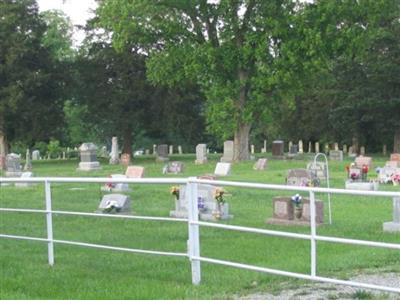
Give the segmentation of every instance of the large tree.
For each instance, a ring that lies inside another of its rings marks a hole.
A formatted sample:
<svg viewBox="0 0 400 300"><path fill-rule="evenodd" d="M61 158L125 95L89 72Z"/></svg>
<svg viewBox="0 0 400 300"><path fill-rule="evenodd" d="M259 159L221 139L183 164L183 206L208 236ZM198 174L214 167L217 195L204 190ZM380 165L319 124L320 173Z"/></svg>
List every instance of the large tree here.
<svg viewBox="0 0 400 300"><path fill-rule="evenodd" d="M47 26L39 16L37 3L33 0L23 0L19 1L5 0L0 2L0 114L0 149L4 155L8 147L8 142L20 140L30 143L34 140L43 140L48 139L59 132L59 125L62 118L62 105L56 96L58 83L52 75L54 66L50 52L42 45L42 39Z"/></svg>
<svg viewBox="0 0 400 300"><path fill-rule="evenodd" d="M294 11L294 2L281 0L267 1L246 0L196 1L148 0L105 0L100 2L98 12L102 24L113 32L113 40L116 48L123 48L127 45L134 45L150 54L150 59L147 63L150 78L153 82L174 85L189 81L197 83L207 98L206 113L210 131L224 138L234 138L235 146L234 159L238 160L249 159L248 145L250 132L256 121L265 118L272 103L275 99L273 95L275 87L283 75L277 67L283 44L290 34L291 21Z"/></svg>

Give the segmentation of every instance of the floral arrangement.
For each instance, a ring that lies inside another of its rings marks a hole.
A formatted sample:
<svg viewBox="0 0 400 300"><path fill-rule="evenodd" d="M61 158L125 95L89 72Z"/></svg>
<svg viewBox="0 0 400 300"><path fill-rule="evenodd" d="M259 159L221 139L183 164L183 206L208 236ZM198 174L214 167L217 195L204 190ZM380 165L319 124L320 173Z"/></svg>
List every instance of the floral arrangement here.
<svg viewBox="0 0 400 300"><path fill-rule="evenodd" d="M295 206L296 207L301 207L302 202L302 198L301 195L297 194L295 194L295 195L291 197L291 200Z"/></svg>
<svg viewBox="0 0 400 300"><path fill-rule="evenodd" d="M120 206L119 206L118 202L114 200L111 200L106 202L106 206L103 210L104 213L109 213L120 212L122 207Z"/></svg>
<svg viewBox="0 0 400 300"><path fill-rule="evenodd" d="M394 174L391 176L391 180L393 183L393 185L399 185L400 183L400 174Z"/></svg>
<svg viewBox="0 0 400 300"><path fill-rule="evenodd" d="M170 193L175 196L176 200L179 200L179 195L180 191L178 186L172 186L170 189Z"/></svg>
<svg viewBox="0 0 400 300"><path fill-rule="evenodd" d="M214 197L218 204L222 204L226 202L225 201L223 197L223 196L225 192L222 188L216 188L214 191Z"/></svg>
<svg viewBox="0 0 400 300"><path fill-rule="evenodd" d="M366 181L368 172L369 170L368 165L363 165L361 169L361 174L363 182L364 181Z"/></svg>

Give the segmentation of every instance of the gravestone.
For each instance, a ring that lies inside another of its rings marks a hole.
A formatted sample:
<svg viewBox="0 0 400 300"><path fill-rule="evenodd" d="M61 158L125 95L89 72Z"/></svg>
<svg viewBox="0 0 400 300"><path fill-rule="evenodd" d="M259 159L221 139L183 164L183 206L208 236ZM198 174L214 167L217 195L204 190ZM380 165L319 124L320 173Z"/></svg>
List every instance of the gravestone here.
<svg viewBox="0 0 400 300"><path fill-rule="evenodd" d="M336 141L334 144L334 149L335 151L339 151L339 145Z"/></svg>
<svg viewBox="0 0 400 300"><path fill-rule="evenodd" d="M18 182L14 184L16 185L14 186L19 187L28 187L32 185L33 185L33 183L25 182ZM33 174L32 172L23 172L20 178L30 178L34 175Z"/></svg>
<svg viewBox="0 0 400 300"><path fill-rule="evenodd" d="M156 150L157 156L156 160L159 162L165 162L169 160L168 155L168 145L164 144L160 144L162 145L158 145Z"/></svg>
<svg viewBox="0 0 400 300"><path fill-rule="evenodd" d="M303 154L304 153L303 142L302 140L299 140L298 145L298 153Z"/></svg>
<svg viewBox="0 0 400 300"><path fill-rule="evenodd" d="M290 149L289 150L289 157L293 157L297 155L298 153L298 146L296 145L291 145Z"/></svg>
<svg viewBox="0 0 400 300"><path fill-rule="evenodd" d="M319 142L315 142L315 153L320 153L320 147Z"/></svg>
<svg viewBox="0 0 400 300"><path fill-rule="evenodd" d="M178 147L178 152L180 155L183 154L182 147L180 144Z"/></svg>
<svg viewBox="0 0 400 300"><path fill-rule="evenodd" d="M341 161L343 161L343 151L339 150L330 150L329 152L329 156L330 160Z"/></svg>
<svg viewBox="0 0 400 300"><path fill-rule="evenodd" d="M85 171L99 170L101 169L100 164L97 160L96 151L97 151L97 147L92 143L83 143L80 147L79 149L80 153L80 157L81 163L80 161L78 170Z"/></svg>
<svg viewBox="0 0 400 300"><path fill-rule="evenodd" d="M262 153L266 153L267 151L267 140L264 140L263 148L261 150Z"/></svg>
<svg viewBox="0 0 400 300"><path fill-rule="evenodd" d="M163 174L177 174L182 173L184 168L184 164L182 162L178 161L174 161L169 163L164 167Z"/></svg>
<svg viewBox="0 0 400 300"><path fill-rule="evenodd" d="M308 153L312 153L312 145L311 140L308 144Z"/></svg>
<svg viewBox="0 0 400 300"><path fill-rule="evenodd" d="M312 176L311 172L305 169L290 169L286 178L286 184L292 186L307 186L311 185L312 181Z"/></svg>
<svg viewBox="0 0 400 300"><path fill-rule="evenodd" d="M293 146L293 142L291 141L289 141L288 146L288 151L290 154L291 150L292 146Z"/></svg>
<svg viewBox="0 0 400 300"><path fill-rule="evenodd" d="M327 154L329 153L330 149L329 144L326 143L324 146L324 153Z"/></svg>
<svg viewBox="0 0 400 300"><path fill-rule="evenodd" d="M372 159L371 157L363 156L359 155L361 156L356 157L356 158L354 162L356 166L356 167L361 168L365 165L367 165L370 171L372 168Z"/></svg>
<svg viewBox="0 0 400 300"><path fill-rule="evenodd" d="M32 153L32 159L33 161L40 160L40 151L38 150L34 150Z"/></svg>
<svg viewBox="0 0 400 300"><path fill-rule="evenodd" d="M390 156L390 161L399 161L400 163L400 153L392 153Z"/></svg>
<svg viewBox="0 0 400 300"><path fill-rule="evenodd" d="M121 154L120 164L124 166L129 166L131 162L131 155L126 153L122 153L124 154Z"/></svg>
<svg viewBox="0 0 400 300"><path fill-rule="evenodd" d="M30 153L29 149L27 149L26 154L25 164L24 167L24 171L28 171L32 170L32 165Z"/></svg>
<svg viewBox="0 0 400 300"><path fill-rule="evenodd" d="M358 154L354 151L354 147L352 146L350 146L348 152L348 156L351 157L355 158L357 155Z"/></svg>
<svg viewBox="0 0 400 300"><path fill-rule="evenodd" d="M343 146L343 153L346 154L347 154L347 149L348 151L347 146L345 143Z"/></svg>
<svg viewBox="0 0 400 300"><path fill-rule="evenodd" d="M267 165L267 159L265 158L260 158L260 160L259 158L255 164L254 163L253 169L256 170L265 170L265 169Z"/></svg>
<svg viewBox="0 0 400 300"><path fill-rule="evenodd" d="M233 216L229 214L229 205L226 201L222 206L218 207L218 204L214 197L216 189L219 188L212 185L204 184L198 184L198 199L199 219L208 221L215 220L226 220L232 218ZM170 216L177 218L188 218L188 203L186 197L186 186L182 184L179 188L179 196L178 200L175 200L175 210L170 211ZM216 214L218 211L218 217Z"/></svg>
<svg viewBox="0 0 400 300"><path fill-rule="evenodd" d="M389 222L385 222L383 225L383 231L388 232L400 232L400 197L393 197L393 221Z"/></svg>
<svg viewBox="0 0 400 300"><path fill-rule="evenodd" d="M279 196L273 198L273 217L267 220L267 224L288 225L310 225L310 202L308 198L302 198L302 216L300 219L296 219L294 215L294 205L290 197ZM316 224L319 225L323 224L324 220L324 204L322 200L315 199L316 215Z"/></svg>
<svg viewBox="0 0 400 300"><path fill-rule="evenodd" d="M231 168L231 163L226 163L220 162L218 163L217 164L214 173L217 176L226 176L230 174Z"/></svg>
<svg viewBox="0 0 400 300"><path fill-rule="evenodd" d="M379 182L377 181L369 181L371 182L359 181L347 180L345 183L345 188L347 189L356 190L373 191L377 191L379 188Z"/></svg>
<svg viewBox="0 0 400 300"><path fill-rule="evenodd" d="M65 160L66 158L66 153L64 150L62 153L62 159ZM104 157L104 156L103 155L103 157Z"/></svg>
<svg viewBox="0 0 400 300"><path fill-rule="evenodd" d="M255 147L252 143L251 148L251 154L255 154Z"/></svg>
<svg viewBox="0 0 400 300"><path fill-rule="evenodd" d="M195 164L203 164L207 162L207 148L206 144L198 144L196 147L196 157Z"/></svg>
<svg viewBox="0 0 400 300"><path fill-rule="evenodd" d="M119 163L119 155L118 142L118 138L116 137L112 137L112 143L110 157L109 164L114 165L115 165Z"/></svg>
<svg viewBox="0 0 400 300"><path fill-rule="evenodd" d="M98 210L99 212L106 213L114 213L125 214L130 212L131 210L131 201L129 197L129 196L121 194L106 194L108 195L104 195L99 205Z"/></svg>
<svg viewBox="0 0 400 300"><path fill-rule="evenodd" d="M14 153L13 153L6 155L5 164L6 169L5 176L8 177L20 177L22 173L21 168L20 160L20 156Z"/></svg>
<svg viewBox="0 0 400 300"><path fill-rule="evenodd" d="M145 150L145 155L149 155L150 154L150 150L148 149Z"/></svg>
<svg viewBox="0 0 400 300"><path fill-rule="evenodd" d="M109 192L128 192L132 191L129 188L128 183L114 183L108 182L110 183L106 183L101 189L102 191ZM114 179L126 179L127 177L126 175L120 174L111 174L110 177Z"/></svg>
<svg viewBox="0 0 400 300"><path fill-rule="evenodd" d="M280 140L274 140L272 146L272 156L275 158L283 158L284 154L284 142Z"/></svg>
<svg viewBox="0 0 400 300"><path fill-rule="evenodd" d="M170 145L169 148L169 155L172 155L173 153L173 145Z"/></svg>
<svg viewBox="0 0 400 300"><path fill-rule="evenodd" d="M126 170L125 174L127 178L142 178L144 175L144 171L145 171L144 167L140 166L128 166Z"/></svg>
<svg viewBox="0 0 400 300"><path fill-rule="evenodd" d="M153 147L153 155L157 155L157 145L154 144Z"/></svg>
<svg viewBox="0 0 400 300"><path fill-rule="evenodd" d="M365 154L365 148L366 147L362 146L360 148L360 155L364 156Z"/></svg>
<svg viewBox="0 0 400 300"><path fill-rule="evenodd" d="M313 177L317 178L320 180L326 180L327 178L327 167L325 163L321 162L311 162L307 164L307 170L311 173Z"/></svg>
<svg viewBox="0 0 400 300"><path fill-rule="evenodd" d="M234 142L230 140L224 142L224 151L223 155L220 160L222 162L230 163L233 161L234 157Z"/></svg>

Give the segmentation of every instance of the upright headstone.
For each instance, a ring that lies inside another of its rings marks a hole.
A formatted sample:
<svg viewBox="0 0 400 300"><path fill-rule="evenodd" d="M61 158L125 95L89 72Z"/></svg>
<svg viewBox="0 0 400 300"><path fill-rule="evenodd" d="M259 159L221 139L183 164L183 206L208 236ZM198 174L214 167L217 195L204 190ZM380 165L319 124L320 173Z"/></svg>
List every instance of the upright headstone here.
<svg viewBox="0 0 400 300"><path fill-rule="evenodd" d="M150 154L150 150L148 149L145 150L145 155L149 155Z"/></svg>
<svg viewBox="0 0 400 300"><path fill-rule="evenodd" d="M320 146L319 142L315 142L315 153L319 153L320 151Z"/></svg>
<svg viewBox="0 0 400 300"><path fill-rule="evenodd" d="M221 162L225 162L230 163L233 161L234 157L234 142L230 140L228 140L224 142L224 152L222 157L220 160Z"/></svg>
<svg viewBox="0 0 400 300"><path fill-rule="evenodd" d="M126 166L130 165L131 161L131 155L127 153L123 153L122 155L121 153L121 159L120 161L121 165Z"/></svg>
<svg viewBox="0 0 400 300"><path fill-rule="evenodd" d="M339 150L330 150L329 152L329 156L330 160L343 161L343 151Z"/></svg>
<svg viewBox="0 0 400 300"><path fill-rule="evenodd" d="M156 150L157 156L156 160L160 162L164 162L169 160L168 157L168 145L164 144L160 144L162 145L158 145Z"/></svg>
<svg viewBox="0 0 400 300"><path fill-rule="evenodd" d="M383 230L387 232L400 232L400 197L394 197L393 200L393 221L389 222L385 222L383 225Z"/></svg>
<svg viewBox="0 0 400 300"><path fill-rule="evenodd" d="M255 154L255 147L252 143L251 148L251 154Z"/></svg>
<svg viewBox="0 0 400 300"><path fill-rule="evenodd" d="M172 155L173 153L173 145L169 145L169 155Z"/></svg>
<svg viewBox="0 0 400 300"><path fill-rule="evenodd" d="M183 154L182 147L180 144L178 147L178 152L180 155Z"/></svg>
<svg viewBox="0 0 400 300"><path fill-rule="evenodd" d="M32 153L32 159L33 161L40 160L40 151L38 150L34 150Z"/></svg>
<svg viewBox="0 0 400 300"><path fill-rule="evenodd" d="M207 162L207 148L206 144L198 144L196 147L196 157L195 164L203 164Z"/></svg>
<svg viewBox="0 0 400 300"><path fill-rule="evenodd" d="M355 151L354 150L353 146L350 146L348 150L348 156L351 157L356 157L357 155Z"/></svg>
<svg viewBox="0 0 400 300"><path fill-rule="evenodd" d="M308 153L311 153L312 151L312 145L311 140L308 144Z"/></svg>
<svg viewBox="0 0 400 300"><path fill-rule="evenodd" d="M382 150L383 155L386 156L387 154L387 146L388 145L384 144Z"/></svg>
<svg viewBox="0 0 400 300"><path fill-rule="evenodd" d="M111 152L110 157L109 164L115 165L119 163L119 155L118 142L118 138L116 137L112 137L112 141Z"/></svg>
<svg viewBox="0 0 400 300"><path fill-rule="evenodd" d="M339 145L336 141L334 144L334 149L335 151L339 151Z"/></svg>
<svg viewBox="0 0 400 300"><path fill-rule="evenodd" d="M231 168L231 163L228 163L220 162L218 163L217 164L214 173L217 176L226 176L230 174Z"/></svg>
<svg viewBox="0 0 400 300"><path fill-rule="evenodd" d="M254 163L253 169L256 170L265 170L265 169L267 165L267 159L265 158L260 158L260 160L259 158L255 164Z"/></svg>
<svg viewBox="0 0 400 300"><path fill-rule="evenodd" d="M5 164L6 169L5 176L8 177L20 177L22 173L21 168L20 160L20 156L14 153L13 153L6 155Z"/></svg>
<svg viewBox="0 0 400 300"><path fill-rule="evenodd" d="M329 144L327 143L325 143L324 147L324 151L327 155L329 153L330 149Z"/></svg>
<svg viewBox="0 0 400 300"><path fill-rule="evenodd" d="M365 165L367 165L370 171L372 168L372 157L365 156L361 156L361 155L357 157L354 162L356 167L361 168Z"/></svg>
<svg viewBox="0 0 400 300"><path fill-rule="evenodd" d="M286 179L286 183L287 185L296 186L308 186L311 184L312 180L312 176L311 172L305 169L290 169L289 171L288 169L288 174Z"/></svg>
<svg viewBox="0 0 400 300"><path fill-rule="evenodd" d="M298 145L291 145L289 151L289 156L292 157L293 157L298 154Z"/></svg>
<svg viewBox="0 0 400 300"><path fill-rule="evenodd" d="M30 153L29 149L27 149L26 154L25 164L24 167L24 171L28 171L32 170L32 165Z"/></svg>
<svg viewBox="0 0 400 300"><path fill-rule="evenodd" d="M345 143L343 146L343 154L347 154L348 151L347 146Z"/></svg>
<svg viewBox="0 0 400 300"><path fill-rule="evenodd" d="M290 154L293 144L293 142L291 141L289 141L288 146L288 151Z"/></svg>
<svg viewBox="0 0 400 300"><path fill-rule="evenodd" d="M267 140L264 140L264 145L263 149L264 149L263 153L266 153L267 151Z"/></svg>
<svg viewBox="0 0 400 300"><path fill-rule="evenodd" d="M301 155L302 154L304 153L303 142L302 140L299 140L298 145L299 148L298 151Z"/></svg>
<svg viewBox="0 0 400 300"><path fill-rule="evenodd" d="M62 159L65 160L66 158L66 153L64 150L62 153Z"/></svg>
<svg viewBox="0 0 400 300"><path fill-rule="evenodd" d="M360 155L364 156L365 154L365 148L366 147L362 146L360 148Z"/></svg>
<svg viewBox="0 0 400 300"><path fill-rule="evenodd" d="M390 161L396 161L400 162L400 153L392 153L390 156Z"/></svg>
<svg viewBox="0 0 400 300"><path fill-rule="evenodd" d="M78 170L87 171L97 170L101 169L100 164L97 160L97 154L96 156L97 147L92 143L83 143L80 147L79 149L80 153L80 157L81 163L80 161Z"/></svg>
<svg viewBox="0 0 400 300"><path fill-rule="evenodd" d="M273 157L278 158L282 158L284 155L284 142L281 140L274 140L272 146L272 153Z"/></svg>
<svg viewBox="0 0 400 300"><path fill-rule="evenodd" d="M157 145L154 144L153 147L153 155L157 155Z"/></svg>
<svg viewBox="0 0 400 300"><path fill-rule="evenodd" d="M145 171L144 167L140 166L128 166L126 171L125 174L127 178L142 178L144 175L144 171Z"/></svg>
<svg viewBox="0 0 400 300"><path fill-rule="evenodd" d="M326 180L327 178L327 167L325 163L321 162L311 162L307 164L307 170L310 171L313 176L314 177L319 179L320 180Z"/></svg>

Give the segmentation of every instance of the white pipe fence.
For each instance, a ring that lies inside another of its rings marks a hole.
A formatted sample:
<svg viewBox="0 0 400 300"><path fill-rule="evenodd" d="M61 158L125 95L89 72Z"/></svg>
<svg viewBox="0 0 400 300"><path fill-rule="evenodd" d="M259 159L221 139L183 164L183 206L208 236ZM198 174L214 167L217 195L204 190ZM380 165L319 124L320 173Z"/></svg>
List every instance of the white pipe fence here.
<svg viewBox="0 0 400 300"><path fill-rule="evenodd" d="M400 243L389 243L342 238L323 236L318 235L316 231L316 220L315 193L319 193L374 196L393 197L400 197L400 192L347 190L315 187L301 187L281 185L198 179L194 177L186 178L143 178L139 179L111 178L87 178L38 177L34 178L0 178L0 183L26 182L31 183L44 183L45 189L45 210L20 208L0 208L1 212L41 213L46 214L47 238L0 234L0 238L5 238L46 242L48 246L48 261L49 265L54 265L54 243L137 253L146 254L170 256L187 257L191 263L192 277L192 283L198 285L201 281L201 262L204 262L284 276L322 282L345 285L361 288L374 289L389 292L400 293L400 288L342 280L324 277L317 275L317 241L366 246L400 250ZM274 230L239 226L199 221L198 206L198 184L206 184L244 188L252 188L269 190L298 191L308 192L310 201L310 234L303 234ZM113 215L107 214L52 210L51 183L111 183L162 184L186 184L186 195L188 203L188 219L161 217L125 215ZM122 218L152 221L173 222L188 222L188 246L187 253L158 251L154 250L136 249L54 239L53 232L53 214L111 218ZM310 241L310 275L279 270L200 256L200 235L199 230L200 226L210 227L235 231L256 233L265 235L308 240Z"/></svg>

